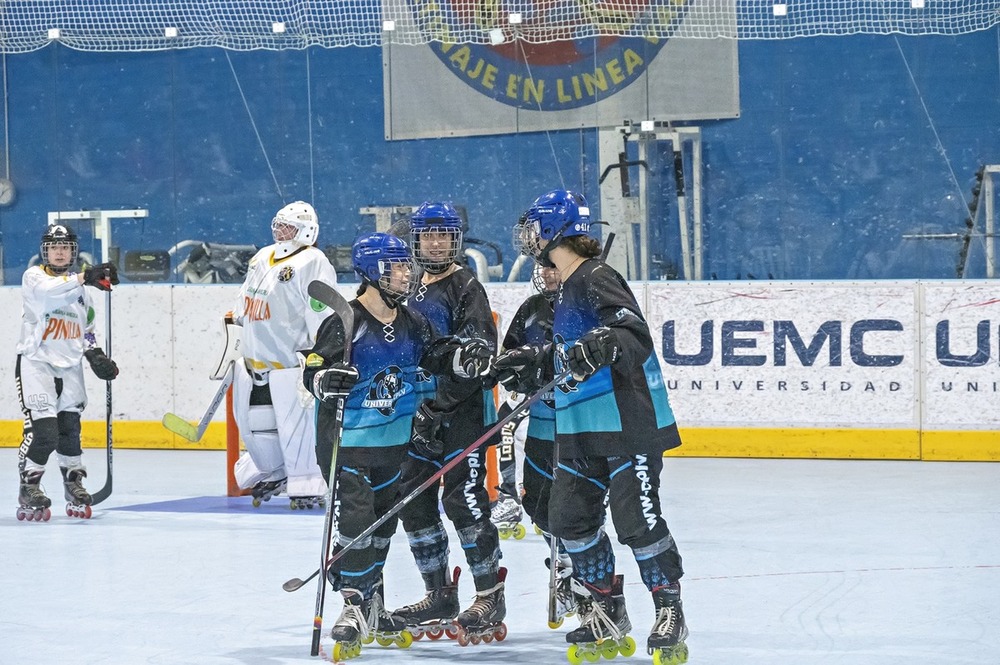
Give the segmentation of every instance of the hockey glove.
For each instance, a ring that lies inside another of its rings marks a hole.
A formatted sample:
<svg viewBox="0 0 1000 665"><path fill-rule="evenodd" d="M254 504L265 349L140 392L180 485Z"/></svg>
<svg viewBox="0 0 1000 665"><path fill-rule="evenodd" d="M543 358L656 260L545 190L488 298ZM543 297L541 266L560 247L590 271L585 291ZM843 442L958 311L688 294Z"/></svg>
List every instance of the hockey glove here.
<svg viewBox="0 0 1000 665"><path fill-rule="evenodd" d="M84 352L84 355L88 361L95 375L100 379L106 381L110 381L116 378L119 373L119 370L115 362L107 356L103 350L99 348L93 348Z"/></svg>
<svg viewBox="0 0 1000 665"><path fill-rule="evenodd" d="M434 410L431 400L425 400L419 405L414 417L411 438L411 444L417 454L429 460L435 460L440 458L443 452L443 442L438 436L441 425L443 414Z"/></svg>
<svg viewBox="0 0 1000 665"><path fill-rule="evenodd" d="M502 353L494 361L490 369L490 376L510 391L522 393L532 393L544 384L544 378L547 355L542 347L534 345L525 345Z"/></svg>
<svg viewBox="0 0 1000 665"><path fill-rule="evenodd" d="M343 362L333 364L330 368L317 371L313 377L311 391L318 400L325 403L334 403L339 399L347 397L351 390L360 378L357 368Z"/></svg>
<svg viewBox="0 0 1000 665"><path fill-rule="evenodd" d="M480 376L488 372L493 354L492 350L485 340L474 338L464 342L455 352L452 359L452 371L455 376L462 379L467 379Z"/></svg>
<svg viewBox="0 0 1000 665"><path fill-rule="evenodd" d="M116 285L120 283L118 276L117 269L113 264L108 262L85 268L84 273L84 284L95 287L103 291L112 291L112 285Z"/></svg>
<svg viewBox="0 0 1000 665"><path fill-rule="evenodd" d="M584 380L605 366L609 366L617 362L621 354L621 350L614 333L609 327L598 327L589 331L582 336L567 350L566 359L568 368L577 380Z"/></svg>

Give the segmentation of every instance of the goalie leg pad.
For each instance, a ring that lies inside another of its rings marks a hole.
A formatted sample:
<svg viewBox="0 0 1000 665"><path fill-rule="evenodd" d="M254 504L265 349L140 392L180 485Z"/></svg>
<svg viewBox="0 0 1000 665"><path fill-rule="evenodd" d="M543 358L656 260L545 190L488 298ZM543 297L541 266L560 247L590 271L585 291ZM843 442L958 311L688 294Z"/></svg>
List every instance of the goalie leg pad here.
<svg viewBox="0 0 1000 665"><path fill-rule="evenodd" d="M283 459L283 465L288 477L288 496L318 496L326 493L326 485L316 459L315 401L304 407L298 397L298 387L302 384L300 368L271 370L269 377L277 434Z"/></svg>
<svg viewBox="0 0 1000 665"><path fill-rule="evenodd" d="M254 466L252 472L245 472L247 477L261 473L265 475L260 480L277 480L285 477L284 462L279 443L274 408L270 405L250 405L250 393L253 387L250 377L243 371L237 371L234 376L234 415L242 439Z"/></svg>

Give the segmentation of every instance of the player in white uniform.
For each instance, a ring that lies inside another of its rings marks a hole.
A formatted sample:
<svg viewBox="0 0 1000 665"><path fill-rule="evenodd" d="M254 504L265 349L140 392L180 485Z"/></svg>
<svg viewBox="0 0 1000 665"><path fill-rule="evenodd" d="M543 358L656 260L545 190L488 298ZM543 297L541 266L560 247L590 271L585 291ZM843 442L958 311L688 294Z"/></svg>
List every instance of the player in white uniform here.
<svg viewBox="0 0 1000 665"><path fill-rule="evenodd" d="M118 281L116 266L108 263L73 272L78 250L77 236L68 225L53 225L42 236L40 250L41 264L27 269L22 276L23 313L15 375L24 420L23 437L19 452L20 481L18 519L49 520L51 502L39 485L51 452L56 451L65 487L65 497L74 507L73 515L90 517L91 496L81 485L87 474L82 462L80 414L87 404L82 359L87 359L96 375L103 380L112 380L118 375L118 367L97 345L94 333L94 307L86 284L108 292Z"/></svg>
<svg viewBox="0 0 1000 665"><path fill-rule="evenodd" d="M248 454L241 456L233 471L240 488L251 488L255 505L284 490L292 500L292 507L313 507L325 493L326 485L316 461L313 396L299 390L301 383L300 351L312 348L319 325L330 314L326 307L309 297L307 287L314 279L335 285L337 276L325 254L314 246L318 236L318 217L310 204L298 200L280 209L270 225L275 243L262 249L250 260L247 274L233 310L233 322L242 327L242 354L246 371L236 371L234 377L234 413Z"/></svg>

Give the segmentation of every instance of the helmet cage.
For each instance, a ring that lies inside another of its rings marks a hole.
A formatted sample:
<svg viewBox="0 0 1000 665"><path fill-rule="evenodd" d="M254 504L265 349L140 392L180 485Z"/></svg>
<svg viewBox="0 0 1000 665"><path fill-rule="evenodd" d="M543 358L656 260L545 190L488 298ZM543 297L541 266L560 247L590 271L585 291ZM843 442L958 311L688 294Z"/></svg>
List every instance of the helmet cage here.
<svg viewBox="0 0 1000 665"><path fill-rule="evenodd" d="M540 263L536 262L532 271L531 278L531 282L536 291L550 300L554 299L559 289L559 284L558 271L554 268L546 266ZM551 283L554 277L555 283L553 287Z"/></svg>
<svg viewBox="0 0 1000 665"><path fill-rule="evenodd" d="M376 289L387 299L397 304L406 300L416 291L420 278L420 273L413 259L409 257L392 257L378 260L377 267L380 276L376 281L372 282ZM399 265L404 265L405 277L402 283L394 282L393 272Z"/></svg>
<svg viewBox="0 0 1000 665"><path fill-rule="evenodd" d="M313 207L309 204L301 201L297 201L282 208L274 217L271 224L272 237L276 243L292 243L299 246L314 246L318 238L318 218ZM292 238L279 239L278 232L280 227L285 225L292 226L297 230Z"/></svg>
<svg viewBox="0 0 1000 665"><path fill-rule="evenodd" d="M69 226L58 224L49 227L43 234L39 248L40 263L54 273L63 273L76 264L78 258L79 246L77 235ZM70 248L70 259L64 266L54 266L51 262L49 255L49 249L61 246L66 246Z"/></svg>
<svg viewBox="0 0 1000 665"><path fill-rule="evenodd" d="M411 228L411 239L413 247L415 260L420 267L432 274L442 273L458 260L463 241L463 232L461 228L448 225L438 225L420 226L413 224ZM446 237L442 239L438 238L433 241L429 241L425 238L426 234L438 234Z"/></svg>

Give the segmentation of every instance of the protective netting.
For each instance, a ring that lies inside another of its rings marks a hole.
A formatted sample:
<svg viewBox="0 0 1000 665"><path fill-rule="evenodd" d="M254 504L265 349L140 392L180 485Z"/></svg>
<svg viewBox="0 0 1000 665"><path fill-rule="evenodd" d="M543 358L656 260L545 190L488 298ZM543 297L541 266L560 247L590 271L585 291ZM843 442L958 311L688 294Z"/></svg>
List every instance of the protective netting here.
<svg viewBox="0 0 1000 665"><path fill-rule="evenodd" d="M385 40L399 45L435 42L499 44L519 38L531 44L599 36L766 39L782 39L806 36L859 34L954 35L988 29L1000 22L1000 0L506 0L332 0L221 0L144 2L123 0L9 0L0 3L1 47L7 53L37 50L57 40L69 48L90 51L137 51L210 46L239 50L382 45Z"/></svg>

